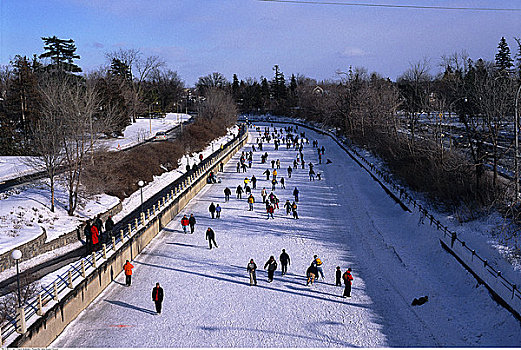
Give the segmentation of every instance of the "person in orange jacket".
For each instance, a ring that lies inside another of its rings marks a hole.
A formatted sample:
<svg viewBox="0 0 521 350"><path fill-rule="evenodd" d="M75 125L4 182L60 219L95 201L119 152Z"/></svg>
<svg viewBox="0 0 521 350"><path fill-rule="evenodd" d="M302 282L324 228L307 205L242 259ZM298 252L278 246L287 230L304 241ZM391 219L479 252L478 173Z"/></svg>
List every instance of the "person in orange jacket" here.
<svg viewBox="0 0 521 350"><path fill-rule="evenodd" d="M130 260L126 260L126 262L123 268L125 272L126 280L126 285L129 286L131 285L132 269L134 266L128 261Z"/></svg>
<svg viewBox="0 0 521 350"><path fill-rule="evenodd" d="M99 233L98 228L94 225L92 225L90 229L91 229L91 237L92 247L93 251L97 251L99 248Z"/></svg>

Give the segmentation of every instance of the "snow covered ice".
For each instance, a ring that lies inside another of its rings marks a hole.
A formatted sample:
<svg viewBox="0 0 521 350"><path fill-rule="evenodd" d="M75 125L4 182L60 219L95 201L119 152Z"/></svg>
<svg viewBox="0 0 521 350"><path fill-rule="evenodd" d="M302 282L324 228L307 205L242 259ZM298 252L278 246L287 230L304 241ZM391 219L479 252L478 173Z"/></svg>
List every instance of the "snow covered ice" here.
<svg viewBox="0 0 521 350"><path fill-rule="evenodd" d="M123 273L50 345L56 347L422 347L521 346L520 324L511 314L493 301L483 286L476 287L476 280L451 256L441 248L434 228L418 223L418 217L404 211L351 159L330 139L306 129L306 136L325 147L324 163L319 165L316 150L310 144L303 147L306 169L295 169L290 180L285 170L299 152L282 146L275 152L273 143L264 144L264 150L253 153L253 166L244 173L237 173L235 168L240 152L225 166L220 183L207 185L133 262L134 268L131 287L125 287ZM275 211L275 219L268 219L260 192L264 186L270 193L271 185L262 174L276 158L281 160L278 178L285 177L286 189L277 188L275 192L280 200L280 209ZM235 198L235 188L253 174L258 178L254 211L248 211L247 196L240 200ZM335 286L335 268L338 264L344 271L351 266L354 279L351 298L341 299L343 287ZM316 253L324 262L325 280L306 287L305 272ZM292 192L295 186L299 188L298 220L286 215L282 204L288 199L293 202ZM162 314L156 315L150 292L158 281L165 292ZM197 221L195 234L183 234L180 222L181 216L195 214ZM267 283L267 272L261 268L272 254L279 264L273 283ZM279 255L284 247L292 259L287 275L281 277ZM246 266L252 257L256 261L258 286L250 286ZM215 231L218 248L209 249L204 233L209 226ZM309 181L307 164L311 161L322 175L322 181ZM211 201L223 207L220 219L211 219L208 210ZM429 301L422 306L411 306L412 299L429 295ZM248 152L259 133L250 128L250 143L243 149ZM230 201L225 203L223 191L226 186L232 190ZM260 164L260 154L269 152L268 164ZM332 164L324 164L326 158L332 159Z"/></svg>

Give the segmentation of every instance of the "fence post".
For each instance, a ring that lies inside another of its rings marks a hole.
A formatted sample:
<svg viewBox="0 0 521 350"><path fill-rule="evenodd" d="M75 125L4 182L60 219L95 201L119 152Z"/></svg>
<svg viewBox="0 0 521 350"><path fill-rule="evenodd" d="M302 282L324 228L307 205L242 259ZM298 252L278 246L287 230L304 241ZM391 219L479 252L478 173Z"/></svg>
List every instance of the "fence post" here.
<svg viewBox="0 0 521 350"><path fill-rule="evenodd" d="M54 297L52 298L56 301L58 301L58 293L57 284L55 281L53 284L54 293Z"/></svg>
<svg viewBox="0 0 521 350"><path fill-rule="evenodd" d="M120 230L120 238L123 243L124 237L124 231L122 230Z"/></svg>
<svg viewBox="0 0 521 350"><path fill-rule="evenodd" d="M144 227L145 223L145 213L143 212L141 214L141 218L142 224Z"/></svg>
<svg viewBox="0 0 521 350"><path fill-rule="evenodd" d="M115 252L116 249L116 243L115 238L116 237L112 236L112 245Z"/></svg>
<svg viewBox="0 0 521 350"><path fill-rule="evenodd" d="M38 294L38 306L37 315L42 316L43 314L43 310L42 299L41 294Z"/></svg>
<svg viewBox="0 0 521 350"><path fill-rule="evenodd" d="M94 268L98 268L97 267L96 255L95 252L92 252L93 264Z"/></svg>
<svg viewBox="0 0 521 350"><path fill-rule="evenodd" d="M72 273L71 270L68 270L68 285L70 289L73 289L72 277Z"/></svg>
<svg viewBox="0 0 521 350"><path fill-rule="evenodd" d="M86 277L85 262L83 258L81 261L81 273L83 278L85 278Z"/></svg>
<svg viewBox="0 0 521 350"><path fill-rule="evenodd" d="M103 258L106 259L107 259L107 255L106 244L104 244L106 243L102 244Z"/></svg>
<svg viewBox="0 0 521 350"><path fill-rule="evenodd" d="M155 217L156 213L156 206L154 203L153 208L153 214Z"/></svg>
<svg viewBox="0 0 521 350"><path fill-rule="evenodd" d="M128 230L130 236L132 232L132 227L131 223L128 223Z"/></svg>
<svg viewBox="0 0 521 350"><path fill-rule="evenodd" d="M134 219L135 223L136 229L137 231L139 224L138 218L136 218Z"/></svg>
<svg viewBox="0 0 521 350"><path fill-rule="evenodd" d="M26 329L25 310L23 306L19 307L17 307L18 320L17 325L17 329L16 331L21 334L22 334L26 333L27 329Z"/></svg>
<svg viewBox="0 0 521 350"><path fill-rule="evenodd" d="M148 219L150 219L151 213L150 208L148 208L147 211L147 215Z"/></svg>

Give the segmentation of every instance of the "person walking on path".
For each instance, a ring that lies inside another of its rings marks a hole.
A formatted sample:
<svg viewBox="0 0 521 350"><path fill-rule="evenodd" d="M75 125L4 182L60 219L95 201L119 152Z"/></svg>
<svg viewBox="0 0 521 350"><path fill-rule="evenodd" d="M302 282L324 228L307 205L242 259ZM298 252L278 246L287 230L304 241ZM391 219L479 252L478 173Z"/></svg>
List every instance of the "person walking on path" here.
<svg viewBox="0 0 521 350"><path fill-rule="evenodd" d="M216 207L214 203L212 202L209 207L209 211L211 215L211 218L214 219L215 217Z"/></svg>
<svg viewBox="0 0 521 350"><path fill-rule="evenodd" d="M318 271L317 278L320 276L318 275L319 273L321 278L322 276L322 280L324 280L323 265L323 261L316 255L314 255L313 265L314 264L315 264L317 268L317 273Z"/></svg>
<svg viewBox="0 0 521 350"><path fill-rule="evenodd" d="M271 173L269 169L265 169L267 170L262 173L266 175L266 180L270 180L269 179Z"/></svg>
<svg viewBox="0 0 521 350"><path fill-rule="evenodd" d="M221 211L222 209L218 203L215 208L216 216L217 219L219 219L221 215Z"/></svg>
<svg viewBox="0 0 521 350"><path fill-rule="evenodd" d="M87 220L84 227L85 242L86 242L87 253L89 254L93 251L92 242L92 235L90 222L91 221Z"/></svg>
<svg viewBox="0 0 521 350"><path fill-rule="evenodd" d="M253 259L251 259L247 266L247 270L249 274L250 282L250 286L255 285L257 285L256 272L257 266Z"/></svg>
<svg viewBox="0 0 521 350"><path fill-rule="evenodd" d="M295 202L298 202L299 200L299 191L297 187L295 187L293 191L293 195L295 199Z"/></svg>
<svg viewBox="0 0 521 350"><path fill-rule="evenodd" d="M253 205L255 202L254 196L251 193L250 196L248 198L249 209L247 210L251 211L255 210L253 209Z"/></svg>
<svg viewBox="0 0 521 350"><path fill-rule="evenodd" d="M96 252L99 248L99 233L98 229L96 225L92 225L90 229L91 231L92 250Z"/></svg>
<svg viewBox="0 0 521 350"><path fill-rule="evenodd" d="M287 272L287 268L289 264L290 266L290 258L288 254L286 253L285 249L282 249L282 252L280 256L281 267L281 271L282 275L285 275Z"/></svg>
<svg viewBox="0 0 521 350"><path fill-rule="evenodd" d="M103 230L103 224L101 219L100 214L98 214L95 220L93 225L96 226L97 229L100 236Z"/></svg>
<svg viewBox="0 0 521 350"><path fill-rule="evenodd" d="M280 169L280 165L281 165L280 159L277 159L276 161L276 165L277 169Z"/></svg>
<svg viewBox="0 0 521 350"><path fill-rule="evenodd" d="M273 281L274 273L277 268L277 263L275 260L274 256L270 256L269 260L265 263L264 268L265 270L267 267L268 273L268 281L269 283Z"/></svg>
<svg viewBox="0 0 521 350"><path fill-rule="evenodd" d="M225 202L228 202L231 194L231 191L227 186L224 190L225 200Z"/></svg>
<svg viewBox="0 0 521 350"><path fill-rule="evenodd" d="M215 241L215 233L209 226L206 232L206 240L210 241L209 242L209 249L212 249L212 241L216 248L218 248L218 247Z"/></svg>
<svg viewBox="0 0 521 350"><path fill-rule="evenodd" d="M340 266L337 266L336 269L336 286L341 286L342 274Z"/></svg>
<svg viewBox="0 0 521 350"><path fill-rule="evenodd" d="M292 214L294 219L298 219L299 218L298 216L297 209L297 205L294 200L294 202L291 205Z"/></svg>
<svg viewBox="0 0 521 350"><path fill-rule="evenodd" d="M276 187L277 181L274 177L271 182L272 182L272 191L275 191L276 189Z"/></svg>
<svg viewBox="0 0 521 350"><path fill-rule="evenodd" d="M238 185L236 189L237 199L242 199L242 194L244 191L241 186L242 185Z"/></svg>
<svg viewBox="0 0 521 350"><path fill-rule="evenodd" d="M315 278L317 275L318 274L316 266L312 263L311 264L306 271L307 281L306 286L310 284L313 285Z"/></svg>
<svg viewBox="0 0 521 350"><path fill-rule="evenodd" d="M107 234L107 236L111 237L113 236L113 232L112 231L115 225L113 220L111 216L109 216L106 221L105 226L105 231Z"/></svg>
<svg viewBox="0 0 521 350"><path fill-rule="evenodd" d="M344 281L345 287L343 294L343 296L344 298L349 297L351 297L351 292L352 282L353 278L351 274L351 268L348 268L347 270L342 277Z"/></svg>
<svg viewBox="0 0 521 350"><path fill-rule="evenodd" d="M153 288L152 293L152 300L154 301L156 309L157 314L161 314L163 298L164 298L164 293L162 288L161 288L159 283L157 282L155 287Z"/></svg>
<svg viewBox="0 0 521 350"><path fill-rule="evenodd" d="M309 177L310 181L315 181L315 173L313 169L310 169L309 172Z"/></svg>
<svg viewBox="0 0 521 350"><path fill-rule="evenodd" d="M189 220L190 230L191 232L189 233L193 234L195 230L195 228L196 220L193 214L191 214Z"/></svg>
<svg viewBox="0 0 521 350"><path fill-rule="evenodd" d="M184 214L181 220L181 223L184 234L187 234L187 228L189 224L189 220L187 216L185 215Z"/></svg>
<svg viewBox="0 0 521 350"><path fill-rule="evenodd" d="M291 178L291 176L293 169L290 167L292 166L288 166L287 170L288 176L288 178Z"/></svg>
<svg viewBox="0 0 521 350"><path fill-rule="evenodd" d="M285 181L283 177L281 177L280 180L281 188L284 189L285 189Z"/></svg>
<svg viewBox="0 0 521 350"><path fill-rule="evenodd" d="M252 175L251 181L252 185L252 189L256 189L256 186L257 180L255 176L256 175Z"/></svg>
<svg viewBox="0 0 521 350"><path fill-rule="evenodd" d="M125 271L126 282L126 286L131 286L132 270L134 267L129 261L130 260L126 260L126 262L124 266L123 267L124 273Z"/></svg>

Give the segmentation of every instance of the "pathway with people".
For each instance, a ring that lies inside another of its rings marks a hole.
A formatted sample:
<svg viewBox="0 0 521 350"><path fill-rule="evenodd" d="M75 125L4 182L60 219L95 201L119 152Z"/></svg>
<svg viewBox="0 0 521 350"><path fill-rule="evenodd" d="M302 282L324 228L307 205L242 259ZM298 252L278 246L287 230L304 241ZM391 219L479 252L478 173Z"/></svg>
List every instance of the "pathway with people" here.
<svg viewBox="0 0 521 350"><path fill-rule="evenodd" d="M300 127L295 135L304 132L310 141L302 147L305 169L299 164L288 178L287 169L300 154L292 147L288 150L283 142L275 152L273 141L264 143L262 152L257 145L258 132L251 126L248 145L244 149L245 153L256 147L251 168L247 166L246 172L236 171L242 152L237 153L217 176L220 182L206 186L135 260L131 286L127 288L123 274L70 324L51 347L309 347L512 346L520 343L519 324L511 315L492 301L484 288L474 288L475 280L450 256L441 249L431 227L418 224L417 219L404 211L354 162L331 139ZM274 194L279 198L279 209L274 208L273 219L269 217L260 192L264 187L270 194L273 184L263 174L268 168L272 173L271 160L280 160ZM335 267L340 265L342 272L351 267L353 278L352 298L342 298L343 286L335 286ZM306 286L306 272L315 254L322 260L325 279ZM258 179L253 193L255 200L251 211L246 194L236 199L236 188L253 175ZM151 292L157 281L165 291L162 314L156 314ZM299 189L298 220L282 206L288 200L293 202L294 187ZM183 233L181 218L192 214L196 217L195 233ZM278 265L272 283L263 267L273 255ZM257 266L257 286L251 286L246 266L253 259ZM287 273L282 277L279 257L284 248L291 258ZM214 230L217 246L210 249L205 236L208 228ZM421 306L410 306L412 299L429 294L429 301ZM221 206L220 218L212 219L209 210L211 203ZM326 149L320 165L313 139ZM308 162L314 163L314 173L322 175L311 181ZM225 202L223 190L227 187L231 189L230 201ZM266 151L269 155L265 164L259 160ZM281 188L280 177L285 179L285 189ZM260 131L270 124L260 124ZM285 126L275 124L278 131Z"/></svg>

